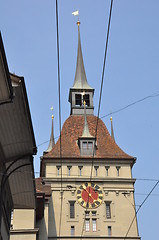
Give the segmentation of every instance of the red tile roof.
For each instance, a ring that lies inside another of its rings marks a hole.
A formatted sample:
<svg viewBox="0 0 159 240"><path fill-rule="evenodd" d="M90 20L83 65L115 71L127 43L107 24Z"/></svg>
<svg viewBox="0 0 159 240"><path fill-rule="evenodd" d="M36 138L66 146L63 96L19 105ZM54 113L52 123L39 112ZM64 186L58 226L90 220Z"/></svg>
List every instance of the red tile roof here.
<svg viewBox="0 0 159 240"><path fill-rule="evenodd" d="M76 116L71 115L65 122L62 129L61 134L62 158L85 158L80 156L80 150L78 144L78 138L82 136L82 134L84 126L84 116ZM95 158L111 158L128 159L132 159L133 157L127 154L121 149L119 147L111 137L105 125L101 119L98 120L97 141L97 146ZM44 155L44 158L59 158L60 156L60 139L58 139L58 141L50 152ZM87 116L87 120L89 128L90 134L95 137L97 118L96 116Z"/></svg>
<svg viewBox="0 0 159 240"><path fill-rule="evenodd" d="M45 197L47 197L51 196L51 186L49 185L45 185L43 182L42 178L40 177L41 178L37 178L35 179L36 191L37 194L45 194Z"/></svg>

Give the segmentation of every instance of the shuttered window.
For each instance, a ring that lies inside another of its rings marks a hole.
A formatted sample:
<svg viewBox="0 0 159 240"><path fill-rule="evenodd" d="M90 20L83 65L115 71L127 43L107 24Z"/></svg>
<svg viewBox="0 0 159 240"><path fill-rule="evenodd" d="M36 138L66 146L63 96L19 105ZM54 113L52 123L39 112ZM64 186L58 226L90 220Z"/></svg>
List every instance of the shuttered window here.
<svg viewBox="0 0 159 240"><path fill-rule="evenodd" d="M106 218L109 219L111 218L111 202L106 202Z"/></svg>
<svg viewBox="0 0 159 240"><path fill-rule="evenodd" d="M70 218L75 218L75 202L73 201L68 202L70 203Z"/></svg>

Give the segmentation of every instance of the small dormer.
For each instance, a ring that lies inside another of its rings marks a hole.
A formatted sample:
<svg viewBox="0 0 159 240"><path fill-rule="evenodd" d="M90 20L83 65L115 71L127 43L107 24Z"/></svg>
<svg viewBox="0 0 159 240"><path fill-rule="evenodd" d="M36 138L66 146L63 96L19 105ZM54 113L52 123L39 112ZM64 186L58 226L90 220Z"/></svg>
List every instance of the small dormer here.
<svg viewBox="0 0 159 240"><path fill-rule="evenodd" d="M88 115L92 115L94 114L93 97L94 93L94 89L93 88L89 86L86 75L84 65L82 52L80 36L80 22L77 22L78 28L78 50L77 57L76 72L73 86L74 87L70 88L69 97L69 101L71 105L71 115L84 115L84 108L83 103L85 100L86 104L86 114Z"/></svg>
<svg viewBox="0 0 159 240"><path fill-rule="evenodd" d="M83 133L81 137L80 136L78 140L80 151L81 156L95 156L96 152L95 137L94 137L90 134L87 120L86 111L86 103L84 100L84 113L85 111L84 118L85 118L84 125Z"/></svg>

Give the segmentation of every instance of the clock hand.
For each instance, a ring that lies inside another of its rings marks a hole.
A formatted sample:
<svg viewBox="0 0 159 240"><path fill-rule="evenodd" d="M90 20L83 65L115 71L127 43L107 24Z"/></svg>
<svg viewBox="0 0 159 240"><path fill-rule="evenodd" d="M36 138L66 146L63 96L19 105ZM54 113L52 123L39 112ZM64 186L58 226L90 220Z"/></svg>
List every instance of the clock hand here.
<svg viewBox="0 0 159 240"><path fill-rule="evenodd" d="M91 197L94 203L95 200L92 196L90 192L87 190L86 186L82 186L84 190L88 193L89 197Z"/></svg>

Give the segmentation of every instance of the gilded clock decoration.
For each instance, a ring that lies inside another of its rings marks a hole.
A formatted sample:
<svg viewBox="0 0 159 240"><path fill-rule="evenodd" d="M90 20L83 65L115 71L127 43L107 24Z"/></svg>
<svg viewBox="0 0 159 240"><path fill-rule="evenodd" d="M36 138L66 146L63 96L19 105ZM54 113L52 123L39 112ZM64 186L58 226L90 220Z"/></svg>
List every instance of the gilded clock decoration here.
<svg viewBox="0 0 159 240"><path fill-rule="evenodd" d="M82 207L92 209L92 208L96 208L100 206L103 200L103 193L101 189L97 184L88 182L90 183L85 183L81 185L77 191L77 198L79 203Z"/></svg>

